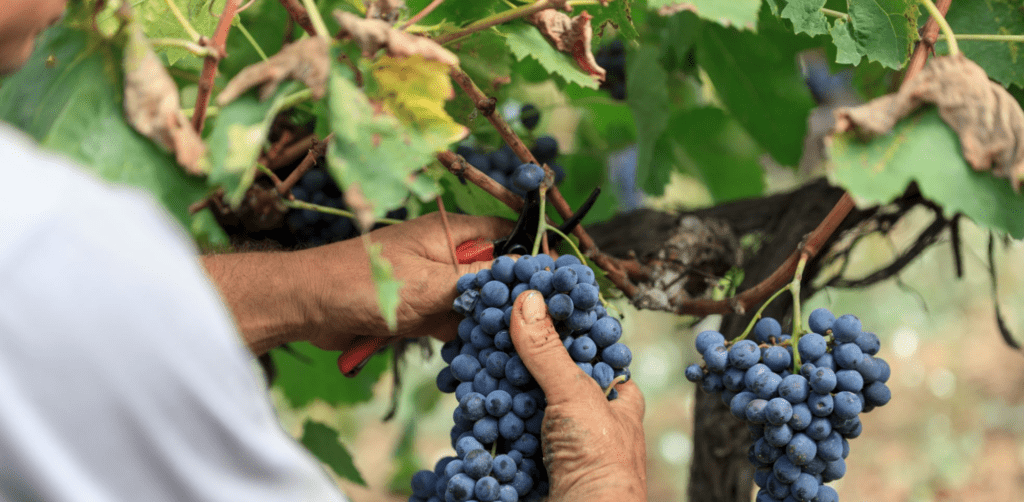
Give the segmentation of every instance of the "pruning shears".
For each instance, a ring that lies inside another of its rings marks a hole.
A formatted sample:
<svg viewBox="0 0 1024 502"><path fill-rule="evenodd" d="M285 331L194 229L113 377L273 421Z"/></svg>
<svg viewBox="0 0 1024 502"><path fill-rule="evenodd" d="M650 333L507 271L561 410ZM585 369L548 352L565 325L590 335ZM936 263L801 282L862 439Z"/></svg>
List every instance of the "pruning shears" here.
<svg viewBox="0 0 1024 502"><path fill-rule="evenodd" d="M481 261L491 261L496 256L511 254L530 254L537 235L537 230L542 216L540 208L540 189L526 192L525 201L513 230L509 235L493 241L482 239L466 241L456 246L456 257L461 265ZM347 377L355 377L373 355L386 349L395 337L361 336L338 358L338 369ZM567 234L575 228L593 205L600 192L600 188L595 188L581 207L558 227L562 234ZM554 247L561 241L561 236L553 232L548 235L549 246Z"/></svg>

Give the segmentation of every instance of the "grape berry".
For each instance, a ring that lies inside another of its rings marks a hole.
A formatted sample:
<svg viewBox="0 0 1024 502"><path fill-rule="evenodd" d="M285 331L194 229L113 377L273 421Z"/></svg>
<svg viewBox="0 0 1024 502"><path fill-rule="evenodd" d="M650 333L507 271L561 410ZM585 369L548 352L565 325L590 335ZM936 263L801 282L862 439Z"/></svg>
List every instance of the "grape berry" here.
<svg viewBox="0 0 1024 502"><path fill-rule="evenodd" d="M601 306L594 272L574 256L563 256L554 261L548 254L514 258L507 256L497 257L491 268L461 277L455 286L459 295L453 309L467 317L458 325L458 337L441 347L442 358L448 365L437 375L437 386L442 392L455 394L459 404L454 411L451 440L457 456L442 457L433 470L421 470L413 476L411 502L442 502L539 500L548 494L549 484L542 460L540 437L546 403L544 394L513 347L509 331L511 312L516 297L528 289L538 289L544 296L566 350L581 369L595 380L611 400L617 398L617 391L611 387L615 382L628 380L632 355L628 347L618 341L622 333L621 324Z"/></svg>
<svg viewBox="0 0 1024 502"><path fill-rule="evenodd" d="M863 331L860 321L852 315L835 316L826 309L817 309L809 315L808 325L813 332L799 337L796 349L800 359L799 373L794 373L792 337L782 333L780 324L772 318L763 318L755 324L751 339L728 343L718 331L705 331L696 336L695 345L705 364L686 367L685 376L709 393L718 393L733 415L747 422L755 440L747 456L756 468L755 482L759 488L756 502L798 501L803 502L838 502L838 493L825 483L841 478L846 472L845 459L849 452L848 440L858 437L862 431L861 414L888 403L892 395L886 383L890 375L889 365L876 355L880 348L878 336Z"/></svg>

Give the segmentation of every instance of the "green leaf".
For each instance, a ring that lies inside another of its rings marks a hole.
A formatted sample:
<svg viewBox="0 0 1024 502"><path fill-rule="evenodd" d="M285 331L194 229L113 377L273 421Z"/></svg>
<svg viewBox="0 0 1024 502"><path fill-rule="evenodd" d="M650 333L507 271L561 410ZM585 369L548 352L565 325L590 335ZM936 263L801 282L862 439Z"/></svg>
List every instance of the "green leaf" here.
<svg viewBox="0 0 1024 502"><path fill-rule="evenodd" d="M627 103L632 111L638 139L637 167L636 178L638 187L650 194L661 195L669 179L672 166L671 159L655 154L656 144L666 128L671 111L667 85L668 73L660 66L658 49L648 46L642 46L627 62L626 74Z"/></svg>
<svg viewBox="0 0 1024 502"><path fill-rule="evenodd" d="M473 36L459 42L458 56L461 68L472 78L474 82L483 83L497 82L509 78L511 74L512 58L505 41L500 35L493 31L478 32Z"/></svg>
<svg viewBox="0 0 1024 502"><path fill-rule="evenodd" d="M379 243L372 243L366 238L366 250L369 256L372 275L377 293L379 309L389 328L393 333L397 328L397 312L400 302L399 291L404 283L394 278L392 266L381 254L383 244Z"/></svg>
<svg viewBox="0 0 1024 502"><path fill-rule="evenodd" d="M479 216L497 216L512 220L518 219L518 215L507 206L491 195L476 185L468 182L464 186L457 177L446 170L440 181L446 193L453 195L457 208L469 214Z"/></svg>
<svg viewBox="0 0 1024 502"><path fill-rule="evenodd" d="M590 12L594 15L591 24L593 27L595 36L602 37L605 27L609 25L617 29L619 34L624 38L628 40L638 39L639 35L635 27L631 10L634 0L614 0L609 2L607 6L602 8L598 8L595 12Z"/></svg>
<svg viewBox="0 0 1024 502"><path fill-rule="evenodd" d="M878 62L889 69L900 69L908 61L910 45L917 37L916 24L918 13L918 5L916 0L850 0L849 12L854 38L859 52L866 55L869 60Z"/></svg>
<svg viewBox="0 0 1024 502"><path fill-rule="evenodd" d="M417 188L413 173L433 160L435 141L404 125L392 115L378 112L362 90L346 77L348 70L335 61L330 76L328 100L331 126L334 136L328 147L327 155L328 169L341 187L358 186L365 197L372 203L375 217L383 217L387 209L402 206L410 191Z"/></svg>
<svg viewBox="0 0 1024 502"><path fill-rule="evenodd" d="M522 22L509 25L505 30L507 45L516 59L521 61L528 57L536 59L547 72L559 75L565 82L589 88L596 88L600 85L596 78L581 70L575 60L568 55L558 51L548 42L536 27Z"/></svg>
<svg viewBox="0 0 1024 502"><path fill-rule="evenodd" d="M705 23L698 41L698 62L706 71L714 85L717 94L729 111L747 130L780 164L793 166L798 163L802 152L807 117L814 103L796 67L796 54L806 47L807 39L775 29L769 22L762 22L761 35Z"/></svg>
<svg viewBox="0 0 1024 502"><path fill-rule="evenodd" d="M793 23L794 33L806 33L812 36L825 34L829 32L828 25L825 17L821 10L824 6L827 0L790 0L781 13L781 17L789 20Z"/></svg>
<svg viewBox="0 0 1024 502"><path fill-rule="evenodd" d="M662 60L665 64L666 70L675 70L692 71L692 58L690 54L693 49L700 32L702 22L696 15L689 11L683 11L668 18L662 30L660 44L662 52Z"/></svg>
<svg viewBox="0 0 1024 502"><path fill-rule="evenodd" d="M567 180L560 185L559 190L571 208L579 208L596 187L601 187L601 192L593 206L582 221L584 225L605 221L613 217L618 211L619 205L615 187L606 173L606 164L602 157L583 153L559 155L557 163L565 169ZM553 216L553 221L560 221L557 216Z"/></svg>
<svg viewBox="0 0 1024 502"><path fill-rule="evenodd" d="M718 108L706 107L683 111L673 116L670 127L671 135L677 139L694 165L717 204L737 199L762 195L764 188L764 174L759 161L760 151L755 142L737 122Z"/></svg>
<svg viewBox="0 0 1024 502"><path fill-rule="evenodd" d="M955 34L978 34L1019 35L1024 34L1024 11L1019 0L959 1L950 9L946 17ZM984 69L990 78L1008 86L1012 84L1024 87L1024 43L962 40L957 43L965 56L977 63ZM945 41L939 41L936 49L943 52L948 52Z"/></svg>
<svg viewBox="0 0 1024 502"><path fill-rule="evenodd" d="M175 38L193 41L185 29L174 15L166 0L149 0L141 2L132 2L135 18L142 23L144 31L148 38ZM200 35L208 37L212 37L227 0L172 0L178 9ZM163 48L169 63L173 65L183 58L196 57L184 49L175 47Z"/></svg>
<svg viewBox="0 0 1024 502"><path fill-rule="evenodd" d="M209 183L213 186L224 188L226 201L233 207L238 207L255 178L257 169L256 162L267 140L272 122L279 112L291 104L292 94L301 88L301 84L292 81L281 85L272 97L262 102L257 99L253 90L221 108L207 139L210 151L209 156L212 165L209 176Z"/></svg>
<svg viewBox="0 0 1024 502"><path fill-rule="evenodd" d="M271 350L270 354L278 373L273 386L280 389L287 400L294 408L301 408L311 403L318 398L330 405L353 404L369 401L374 397L373 388L387 368L390 352L379 354L371 358L355 378L347 378L341 373L337 364L338 352L321 350L306 342L292 344Z"/></svg>
<svg viewBox="0 0 1024 502"><path fill-rule="evenodd" d="M923 195L941 206L947 218L961 212L981 226L1009 234L1016 239L1024 238L1024 198L1013 192L1007 179L993 177L990 172L976 172L963 160L960 144L955 132L943 122L933 107L900 122L890 134L864 143L847 134L836 137L829 148L832 167L830 174L832 181L843 186L861 202L884 204L901 195L911 181L916 181Z"/></svg>
<svg viewBox="0 0 1024 502"><path fill-rule="evenodd" d="M750 30L754 30L758 19L758 14L761 7L761 0L689 0L684 3L693 8L700 17L727 26L741 27ZM648 0L648 7L653 10L678 6L681 0Z"/></svg>
<svg viewBox="0 0 1024 502"><path fill-rule="evenodd" d="M368 486L354 464L352 456L347 449L340 441L336 430L324 424L307 419L303 427L303 434L300 442L315 456L322 462L328 465L338 476L363 486Z"/></svg>
<svg viewBox="0 0 1024 502"><path fill-rule="evenodd" d="M863 55L859 50L858 46L850 30L850 25L843 19L837 19L829 31L836 49L836 63L843 64L859 65L862 59Z"/></svg>
<svg viewBox="0 0 1024 502"><path fill-rule="evenodd" d="M440 4L417 24L428 26L443 23L452 24L456 26L463 26L472 22L486 17L496 10L495 7L503 4L497 2L475 1L447 1ZM405 0L408 8L409 17L423 10L433 0Z"/></svg>
<svg viewBox="0 0 1024 502"><path fill-rule="evenodd" d="M406 425L392 455L393 463L397 468L388 481L388 488L391 493L411 494L411 478L421 469L415 445L416 433L415 420L410 420ZM435 385L431 380L430 385L434 388L426 389L425 393L435 396L439 395Z"/></svg>
<svg viewBox="0 0 1024 502"><path fill-rule="evenodd" d="M30 134L45 148L61 152L104 179L141 188L152 194L193 236L203 246L221 247L227 245L227 236L206 212L192 216L187 207L206 196L207 187L203 179L187 176L171 155L134 130L125 120L121 104L121 48L102 41L92 32L58 26L47 31L38 41L36 49L22 70L7 79L0 90L0 118Z"/></svg>

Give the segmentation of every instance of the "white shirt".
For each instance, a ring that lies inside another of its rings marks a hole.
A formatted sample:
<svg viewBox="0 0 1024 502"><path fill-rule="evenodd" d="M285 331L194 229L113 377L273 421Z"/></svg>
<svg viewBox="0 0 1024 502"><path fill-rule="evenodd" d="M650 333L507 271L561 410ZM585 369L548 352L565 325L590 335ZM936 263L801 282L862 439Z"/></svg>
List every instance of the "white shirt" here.
<svg viewBox="0 0 1024 502"><path fill-rule="evenodd" d="M281 429L257 371L224 304L200 266L194 246L177 224L141 191L108 185L60 158L42 152L20 133L0 124L0 478L0 501L345 501L316 459Z"/></svg>

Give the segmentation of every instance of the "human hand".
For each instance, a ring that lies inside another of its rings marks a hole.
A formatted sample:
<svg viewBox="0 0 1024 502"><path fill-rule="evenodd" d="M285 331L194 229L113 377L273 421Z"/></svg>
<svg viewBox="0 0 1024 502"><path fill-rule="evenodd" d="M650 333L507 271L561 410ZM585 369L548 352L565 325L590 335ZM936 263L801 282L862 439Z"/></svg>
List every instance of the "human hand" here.
<svg viewBox="0 0 1024 502"><path fill-rule="evenodd" d="M646 500L646 454L642 420L645 408L643 396L633 381L617 385L618 398L609 402L596 382L585 374L571 359L552 323L542 296L535 290L519 295L514 305L510 330L513 343L528 370L544 391L547 403L541 434L544 462L550 478L550 501L608 501L625 502Z"/></svg>
<svg viewBox="0 0 1024 502"><path fill-rule="evenodd" d="M349 347L356 336L394 337L432 336L444 340L454 337L461 317L452 311L452 304L456 296L455 284L459 277L492 266L490 261L452 266L452 256L442 220L437 212L407 222L378 229L368 234L372 241L383 245L382 254L392 265L394 276L403 283L397 315L397 330L393 333L389 331L381 314L365 248L361 239L352 239L307 251L316 253L315 262L321 264L321 273L317 280L322 317L308 333L308 339L321 348L329 350L343 350ZM447 214L452 237L456 245L469 240L482 239L493 240L511 233L514 222L498 218Z"/></svg>

